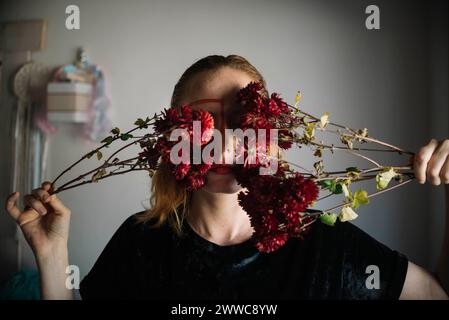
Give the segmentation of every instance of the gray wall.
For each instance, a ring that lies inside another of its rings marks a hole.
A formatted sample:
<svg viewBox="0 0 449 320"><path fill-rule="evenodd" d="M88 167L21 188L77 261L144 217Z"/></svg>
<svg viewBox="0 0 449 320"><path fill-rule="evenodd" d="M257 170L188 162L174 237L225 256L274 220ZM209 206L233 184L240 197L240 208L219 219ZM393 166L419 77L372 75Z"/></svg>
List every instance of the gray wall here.
<svg viewBox="0 0 449 320"><path fill-rule="evenodd" d="M432 18L429 24L429 59L430 63L429 68L429 91L428 95L429 99L430 118L429 127L431 135L440 139L447 138L449 130L448 97L448 72L449 68L448 63L448 4L445 0L443 5L437 6L431 8L429 15ZM441 250L441 243L443 239L444 211L445 208L441 205L444 195L444 191L449 196L449 186L446 186L446 191L442 188L432 188L429 210L431 213L429 224L429 257L431 265L435 265Z"/></svg>
<svg viewBox="0 0 449 320"><path fill-rule="evenodd" d="M413 4L409 1L205 1L24 1L17 0L0 6L0 21L35 18L48 18L47 46L44 51L33 55L34 59L53 66L72 62L77 46L84 46L94 62L103 66L107 74L113 106L113 121L116 126L126 128L138 117L153 113L168 105L173 87L180 75L194 60L209 54L240 54L248 58L266 77L270 91L278 91L291 103L297 90L303 91L303 109L317 115L329 111L333 120L359 128L368 127L370 135L414 151L434 137L448 137L447 62L447 1L431 1L436 7L428 10L426 3ZM401 189L385 194L359 210L360 216L356 223L375 238L404 253L412 260L427 267L433 266L441 241L444 203L442 187L422 186L414 182ZM83 275L87 273L114 231L126 217L140 210L148 197L150 181L146 175L138 173L64 192L60 197L72 210L70 246L70 262L80 266ZM77 137L77 126L59 125L59 133L51 137L47 178L52 179L64 168L93 146ZM64 28L65 8L69 4L78 4L81 11L81 31L69 31ZM381 10L381 31L368 31L365 27L365 6L376 3ZM341 168L352 158L336 157L329 166ZM310 166L313 159L297 153L290 156ZM24 260L28 266L34 264L29 252L24 250ZM429 14L438 14L438 19L429 25ZM384 156L381 161L396 161L401 158Z"/></svg>

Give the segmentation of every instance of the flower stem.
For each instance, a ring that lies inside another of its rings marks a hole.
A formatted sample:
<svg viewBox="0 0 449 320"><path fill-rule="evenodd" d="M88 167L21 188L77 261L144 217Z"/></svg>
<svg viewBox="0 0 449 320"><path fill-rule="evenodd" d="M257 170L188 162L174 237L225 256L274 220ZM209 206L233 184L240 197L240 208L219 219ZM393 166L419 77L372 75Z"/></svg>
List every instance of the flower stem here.
<svg viewBox="0 0 449 320"><path fill-rule="evenodd" d="M372 198L385 192L390 191L406 184L412 181L413 181L413 179L409 179L407 180L402 182L398 184L388 188L381 190L370 195L369 194L367 198ZM322 211L325 212L329 212L333 210L338 209L348 204L346 203L344 203L337 206L324 210Z"/></svg>
<svg viewBox="0 0 449 320"><path fill-rule="evenodd" d="M102 149L109 145L113 142L120 138L120 135L115 136L117 137L113 137L111 141L103 143L101 146L89 152L83 156L78 160L71 165L60 173L52 182L51 185L51 189L54 189L54 186L57 181L66 173L82 161L87 158L89 158ZM129 134L139 129L143 129L143 126L137 126L125 132L125 135ZM150 125L153 123L149 122L157 117L156 114L154 117L145 121L145 125Z"/></svg>

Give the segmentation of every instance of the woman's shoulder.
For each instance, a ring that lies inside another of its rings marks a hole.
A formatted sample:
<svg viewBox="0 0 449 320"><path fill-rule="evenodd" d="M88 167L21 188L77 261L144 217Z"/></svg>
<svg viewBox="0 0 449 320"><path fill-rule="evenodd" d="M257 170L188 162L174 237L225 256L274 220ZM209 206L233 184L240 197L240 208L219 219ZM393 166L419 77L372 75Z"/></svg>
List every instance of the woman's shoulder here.
<svg viewBox="0 0 449 320"><path fill-rule="evenodd" d="M143 215L145 214L145 211L140 211L129 216L124 220L117 230L116 234L121 236L125 236L128 238L139 238L144 237L149 238L162 237L170 234L171 231L167 223L157 224L157 220L153 218L147 219L143 219Z"/></svg>
<svg viewBox="0 0 449 320"><path fill-rule="evenodd" d="M136 257L150 256L154 257L165 250L170 246L172 233L169 227L165 223L158 227L153 219L143 221L140 216L144 212L138 212L127 217L115 231L100 255L99 260L122 260L126 257L132 260Z"/></svg>
<svg viewBox="0 0 449 320"><path fill-rule="evenodd" d="M129 280L148 272L148 269L144 269L161 262L170 250L168 250L171 246L171 230L165 223L160 226L156 226L156 221L152 219L144 221L140 218L143 212L138 212L127 217L121 224L115 232L97 259L91 270L81 283L80 291L83 298L94 298L134 296L136 294L130 284ZM116 288L111 288L111 279L115 280L122 292L117 292Z"/></svg>
<svg viewBox="0 0 449 320"><path fill-rule="evenodd" d="M306 256L311 260L319 260L324 264L338 264L343 262L349 265L357 264L360 269L364 266L363 271L364 273L367 266L373 264L380 266L393 266L400 264L403 268L407 259L405 255L372 236L351 222L341 222L337 221L333 227L316 221L302 239L294 239L288 241L289 252L292 250L301 253L302 256Z"/></svg>
<svg viewBox="0 0 449 320"><path fill-rule="evenodd" d="M311 229L311 233L316 237L321 239L330 240L348 240L356 238L363 238L368 241L375 239L366 232L354 224L350 222L341 222L337 220L335 224L331 226L320 222L320 221L315 222Z"/></svg>
<svg viewBox="0 0 449 320"><path fill-rule="evenodd" d="M142 217L143 212L137 212L127 217L116 230L106 246L105 251L127 252L131 254L133 252L151 252L155 253L170 245L171 238L173 234L170 227L166 223L159 225L156 224L156 220L152 219L143 220Z"/></svg>
<svg viewBox="0 0 449 320"><path fill-rule="evenodd" d="M316 281L324 283L321 289L333 286L335 296L346 299L398 299L401 292L407 271L408 261L406 256L383 243L352 223L337 221L333 227L316 221L304 237L304 239L292 241L288 247L298 255L289 254L288 257L299 256L308 265L307 269L313 274ZM366 284L373 270L379 270L379 290L374 290ZM328 279L332 279L331 284Z"/></svg>
<svg viewBox="0 0 449 320"><path fill-rule="evenodd" d="M326 251L343 252L347 253L353 250L359 251L365 249L377 250L380 249L387 249L386 245L382 243L356 225L350 222L342 222L338 221L332 226L317 221L312 226L308 232L304 237L305 242L310 246L313 246L317 248L321 248Z"/></svg>

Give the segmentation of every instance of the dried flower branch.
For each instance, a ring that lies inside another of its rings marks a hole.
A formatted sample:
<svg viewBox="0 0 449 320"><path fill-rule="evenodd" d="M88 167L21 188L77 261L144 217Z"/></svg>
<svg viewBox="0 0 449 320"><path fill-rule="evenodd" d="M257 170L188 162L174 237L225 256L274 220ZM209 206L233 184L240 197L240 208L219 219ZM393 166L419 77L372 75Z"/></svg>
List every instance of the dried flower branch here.
<svg viewBox="0 0 449 320"><path fill-rule="evenodd" d="M278 138L277 145L286 151L294 146L301 148L307 146L319 160L314 163L312 171L298 164L279 159L277 170L271 175L259 175L259 169L267 166L272 157L267 155L273 146L266 146L257 141L254 145L247 140L237 142L237 156L245 159L242 165L233 166L236 179L245 189L239 195L239 202L248 214L255 231L254 238L256 245L261 251L270 252L279 248L291 237L302 237L312 223L318 220L332 226L337 220L348 221L357 218L356 208L369 203L371 198L409 183L414 178L412 160L400 165L385 165L365 154L365 152L392 152L413 157L414 153L369 136L367 128L355 129L330 121L330 113L325 113L318 118L299 109L301 94L296 95L295 105L286 104L276 92L269 97L261 96L261 83L253 82L238 92L237 98L242 107L238 119L237 127L243 130L265 130L267 142L275 130ZM86 184L97 182L106 178L135 171L147 171L151 177L162 163L166 164L180 184L191 191L204 186L206 174L213 164L209 161L193 162L190 150L196 148L202 151L213 141L214 122L210 113L203 110L193 110L187 104L178 109L170 108L152 117L136 120L134 128L122 133L118 127L111 130L111 134L102 141L102 145L86 154L58 175L52 183L54 194ZM364 160L372 166L361 169L354 167L332 172L325 170L323 154L326 150L330 152L344 152ZM119 141L127 142L113 152L98 166L66 182L57 188L56 183L79 163L94 156L100 161L104 158L102 151ZM338 194L345 196L343 203L325 210L311 210L317 202ZM349 188L353 183L375 179L377 192L369 195L366 190L360 189L353 192ZM315 137L317 133L337 135L341 145L327 144ZM138 155L124 160L119 159L120 153L137 144L139 149ZM178 155L188 160L175 164L170 156L174 149ZM176 129L182 129L184 133L177 141L170 140L170 136ZM195 140L193 121L200 121L200 138ZM179 142L188 140L189 151L175 149ZM364 148L357 144L377 144L381 148ZM319 189L330 193L318 199ZM133 135L136 130L145 130L143 135ZM298 172L290 167L296 167L304 171ZM397 185L389 186L392 181L397 181ZM247 161L252 156L254 161Z"/></svg>

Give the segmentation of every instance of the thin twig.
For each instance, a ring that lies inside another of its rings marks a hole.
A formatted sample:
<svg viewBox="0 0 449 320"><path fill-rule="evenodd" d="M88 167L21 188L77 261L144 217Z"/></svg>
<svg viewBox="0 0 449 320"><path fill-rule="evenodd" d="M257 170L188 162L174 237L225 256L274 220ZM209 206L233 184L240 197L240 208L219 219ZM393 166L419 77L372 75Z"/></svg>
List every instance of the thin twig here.
<svg viewBox="0 0 449 320"><path fill-rule="evenodd" d="M102 169L106 169L112 166L118 166L126 163L127 162L132 161L139 158L140 157L135 157L128 159L115 163L108 163L106 162L99 166L67 182L61 186L56 190L61 191L61 189L66 190L67 190L67 186L77 181L82 179L88 175L98 171Z"/></svg>
<svg viewBox="0 0 449 320"><path fill-rule="evenodd" d="M55 178L51 184L51 188L53 188L55 184L65 173L69 171L83 160L89 157L94 155L95 153L109 145L113 142L120 138L120 134L115 137L114 136L110 142L106 142L99 147L90 152L86 154L77 161L64 170ZM132 129L131 129L123 134L127 135L139 129L143 129L143 126L138 126ZM147 125L147 126L151 125L150 120L154 120L156 118L154 117L146 121L145 125Z"/></svg>
<svg viewBox="0 0 449 320"><path fill-rule="evenodd" d="M413 179L409 179L407 180L402 182L398 184L388 188L382 190L374 193L370 195L368 195L368 198L371 198L386 192L389 191L390 191L404 185L412 181L413 181ZM347 205L347 203L343 203L343 204L336 206L322 211L324 212L328 212L342 207L346 205Z"/></svg>
<svg viewBox="0 0 449 320"><path fill-rule="evenodd" d="M112 173L110 173L102 177L99 177L96 181L100 180L113 176L128 173L126 172L137 171L141 171L143 170L148 171L148 169L146 168L141 168L137 169L129 169L124 171ZM90 180L86 181L84 181L73 185L68 187L61 187L52 193L54 194L59 193L63 191L67 190L83 185L90 183L94 183Z"/></svg>

